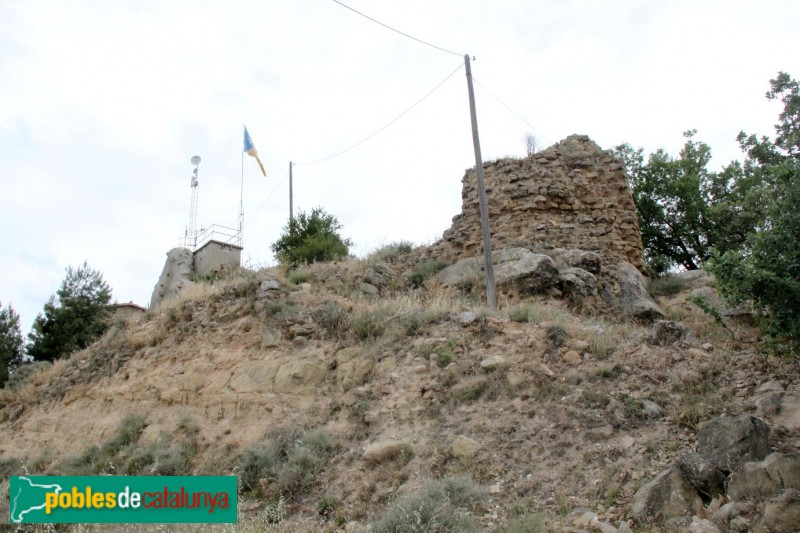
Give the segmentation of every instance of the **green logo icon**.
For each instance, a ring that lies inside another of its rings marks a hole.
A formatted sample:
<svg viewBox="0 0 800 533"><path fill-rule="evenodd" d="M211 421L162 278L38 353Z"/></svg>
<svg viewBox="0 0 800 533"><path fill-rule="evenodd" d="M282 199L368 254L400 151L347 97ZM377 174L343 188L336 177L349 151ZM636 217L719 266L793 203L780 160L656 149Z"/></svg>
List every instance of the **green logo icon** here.
<svg viewBox="0 0 800 533"><path fill-rule="evenodd" d="M233 476L12 476L10 480L9 501L9 515L11 523L235 523L237 519L237 478Z"/></svg>

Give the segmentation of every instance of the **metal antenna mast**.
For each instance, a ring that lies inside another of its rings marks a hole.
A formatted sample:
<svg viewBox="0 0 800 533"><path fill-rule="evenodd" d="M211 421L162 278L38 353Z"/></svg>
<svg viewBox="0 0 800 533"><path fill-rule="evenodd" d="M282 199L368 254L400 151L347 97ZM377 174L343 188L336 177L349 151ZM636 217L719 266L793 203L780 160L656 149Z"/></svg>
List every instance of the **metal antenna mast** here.
<svg viewBox="0 0 800 533"><path fill-rule="evenodd" d="M198 178L198 167L201 160L200 156L195 155L191 159L191 164L195 167L192 174L191 183L191 199L189 224L187 228L184 241L184 245L191 248L192 251L195 251L197 243L197 213L199 185Z"/></svg>

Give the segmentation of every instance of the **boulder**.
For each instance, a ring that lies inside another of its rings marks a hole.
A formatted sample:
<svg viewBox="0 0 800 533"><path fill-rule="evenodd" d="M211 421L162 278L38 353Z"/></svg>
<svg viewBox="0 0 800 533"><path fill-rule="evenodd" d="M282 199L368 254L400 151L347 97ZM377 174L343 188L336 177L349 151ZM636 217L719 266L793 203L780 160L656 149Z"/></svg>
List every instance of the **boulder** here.
<svg viewBox="0 0 800 533"><path fill-rule="evenodd" d="M535 254L524 248L513 248L492 253L496 285L517 287L527 292L541 292L555 285L558 278L558 271L552 259L544 254ZM460 286L478 279L483 279L483 257L474 257L461 260L437 273L434 277L447 286Z"/></svg>
<svg viewBox="0 0 800 533"><path fill-rule="evenodd" d="M710 274L703 270L698 269L696 270L689 270L677 273L674 276L687 284L690 288L696 288L706 286L713 286L714 281Z"/></svg>
<svg viewBox="0 0 800 533"><path fill-rule="evenodd" d="M700 518L695 516L690 524L687 529L688 533L720 533L720 530L709 520Z"/></svg>
<svg viewBox="0 0 800 533"><path fill-rule="evenodd" d="M724 415L706 422L699 431L697 437L697 447L698 453L726 474L733 472L744 463L763 460L769 454L769 427L760 419L747 415L734 416Z"/></svg>
<svg viewBox="0 0 800 533"><path fill-rule="evenodd" d="M262 294L266 294L270 291L275 291L280 290L282 286L277 280L273 279L267 279L260 284L259 290Z"/></svg>
<svg viewBox="0 0 800 533"><path fill-rule="evenodd" d="M724 486L725 476L718 468L698 454L693 452L682 454L678 459L676 464L687 481L702 493L712 497L721 494Z"/></svg>
<svg viewBox="0 0 800 533"><path fill-rule="evenodd" d="M640 322L651 322L665 317L664 313L651 298L645 286L645 279L635 266L626 262L618 262L616 269L616 277L619 284L619 296L616 303L617 310L624 315Z"/></svg>
<svg viewBox="0 0 800 533"><path fill-rule="evenodd" d="M379 289L373 285L363 282L359 282L358 285L359 290L363 293L370 296L375 296L379 294Z"/></svg>
<svg viewBox="0 0 800 533"><path fill-rule="evenodd" d="M631 514L633 518L640 522L665 519L687 515L691 516L702 507L702 501L695 489L683 476L678 467L672 466L659 474L654 480L640 488L634 496L631 506Z"/></svg>
<svg viewBox="0 0 800 533"><path fill-rule="evenodd" d="M599 274L602 269L602 260L600 255L596 252L573 249L574 250L566 250L557 253L557 258L570 267L581 269L593 274Z"/></svg>
<svg viewBox="0 0 800 533"><path fill-rule="evenodd" d="M466 460L471 458L477 454L477 452L483 447L480 443L463 435L458 435L451 444L451 451L452 455L462 460Z"/></svg>
<svg viewBox="0 0 800 533"><path fill-rule="evenodd" d="M793 489L786 489L780 494L772 499L765 505L763 513L753 529L754 533L786 533L797 532L800 524L800 491Z"/></svg>
<svg viewBox="0 0 800 533"><path fill-rule="evenodd" d="M277 393L286 393L302 395L314 395L317 391L317 387L322 381L326 374L326 365L321 361L315 358L298 358L285 363L279 368L275 377L274 390Z"/></svg>
<svg viewBox="0 0 800 533"><path fill-rule="evenodd" d="M392 439L374 443L368 446L364 452L362 457L365 462L372 465L392 460L402 455L409 455L413 453L412 447L406 442L401 440Z"/></svg>
<svg viewBox="0 0 800 533"><path fill-rule="evenodd" d="M194 273L193 258L193 254L189 249L183 248L174 248L167 253L167 258L161 274L152 294L150 304L150 309L156 309L165 298L178 293L184 289L194 285L192 278Z"/></svg>
<svg viewBox="0 0 800 533"><path fill-rule="evenodd" d="M653 324L652 331L652 342L657 345L670 345L677 341L684 339L688 333L688 328L678 321L662 320L658 320Z"/></svg>
<svg viewBox="0 0 800 533"><path fill-rule="evenodd" d="M380 289L386 286L387 284L386 280L383 275L378 272L372 268L368 268L365 273L362 279L364 282Z"/></svg>
<svg viewBox="0 0 800 533"><path fill-rule="evenodd" d="M733 500L760 499L771 496L784 489L800 489L800 454L785 455L777 452L769 455L763 461L745 463L732 475L728 485L727 494Z"/></svg>
<svg viewBox="0 0 800 533"><path fill-rule="evenodd" d="M558 277L558 287L566 297L577 298L587 297L596 293L596 277L591 273L583 269L571 267L560 271Z"/></svg>

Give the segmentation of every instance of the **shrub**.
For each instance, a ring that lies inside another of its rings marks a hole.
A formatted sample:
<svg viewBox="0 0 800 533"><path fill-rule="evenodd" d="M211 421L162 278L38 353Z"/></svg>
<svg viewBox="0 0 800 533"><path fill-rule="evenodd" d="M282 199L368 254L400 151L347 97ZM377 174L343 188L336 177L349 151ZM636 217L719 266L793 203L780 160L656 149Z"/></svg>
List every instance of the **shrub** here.
<svg viewBox="0 0 800 533"><path fill-rule="evenodd" d="M342 227L335 216L328 214L321 208L317 207L312 209L310 214L301 211L296 217L292 218L284 228L281 237L271 247L277 259L286 266L295 267L302 264L331 261L344 258L349 254L350 239L344 239L338 234Z"/></svg>
<svg viewBox="0 0 800 533"><path fill-rule="evenodd" d="M351 324L353 333L360 340L374 340L381 336L385 331L386 327L386 320L388 317L388 313L382 310L367 310L360 313L354 317Z"/></svg>
<svg viewBox="0 0 800 533"><path fill-rule="evenodd" d="M401 256L410 253L414 247L413 242L402 240L379 247L366 258L370 262L376 262L380 261L393 263Z"/></svg>
<svg viewBox="0 0 800 533"><path fill-rule="evenodd" d="M542 517L538 515L525 514L513 520L507 525L498 529L496 533L543 533L548 531L546 524Z"/></svg>
<svg viewBox="0 0 800 533"><path fill-rule="evenodd" d="M325 431L317 429L300 432L283 429L279 429L271 434L263 445L247 450L239 462L239 475L242 491L258 496L266 496L274 498L286 497L296 499L307 492L314 484L319 474L324 470L337 446L335 439Z"/></svg>
<svg viewBox="0 0 800 533"><path fill-rule="evenodd" d="M323 329L327 330L329 336L335 338L343 338L350 327L350 318L344 309L336 303L327 303L312 313L314 319Z"/></svg>
<svg viewBox="0 0 800 533"><path fill-rule="evenodd" d="M484 494L474 481L465 477L446 479L426 485L419 492L409 495L393 504L379 521L371 525L370 530L377 533L402 532L414 533L434 531L444 533L478 531L479 526L471 514L484 498Z"/></svg>
<svg viewBox="0 0 800 533"><path fill-rule="evenodd" d="M420 287L426 280L448 266L448 263L442 260L431 260L422 262L418 265L415 271L410 274L408 278L413 287Z"/></svg>
<svg viewBox="0 0 800 533"><path fill-rule="evenodd" d="M650 294L655 298L662 296L672 297L684 290L687 285L684 280L676 276L665 275L652 280L649 287Z"/></svg>

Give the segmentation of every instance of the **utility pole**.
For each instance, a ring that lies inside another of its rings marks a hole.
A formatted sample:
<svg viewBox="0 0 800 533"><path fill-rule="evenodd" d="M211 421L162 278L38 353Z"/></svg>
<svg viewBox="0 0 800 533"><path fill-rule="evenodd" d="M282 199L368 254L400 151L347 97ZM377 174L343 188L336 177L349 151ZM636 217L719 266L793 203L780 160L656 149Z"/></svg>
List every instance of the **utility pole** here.
<svg viewBox="0 0 800 533"><path fill-rule="evenodd" d="M293 180L292 171L293 165L290 160L289 167L289 196L290 218L290 225L293 221Z"/></svg>
<svg viewBox="0 0 800 533"><path fill-rule="evenodd" d="M493 311L496 307L495 284L490 233L488 217L488 204L485 190L484 177L477 122L475 100L469 54L464 55L468 88L473 140L476 164L477 184L483 241L483 245L485 268L485 283L488 307Z"/></svg>

